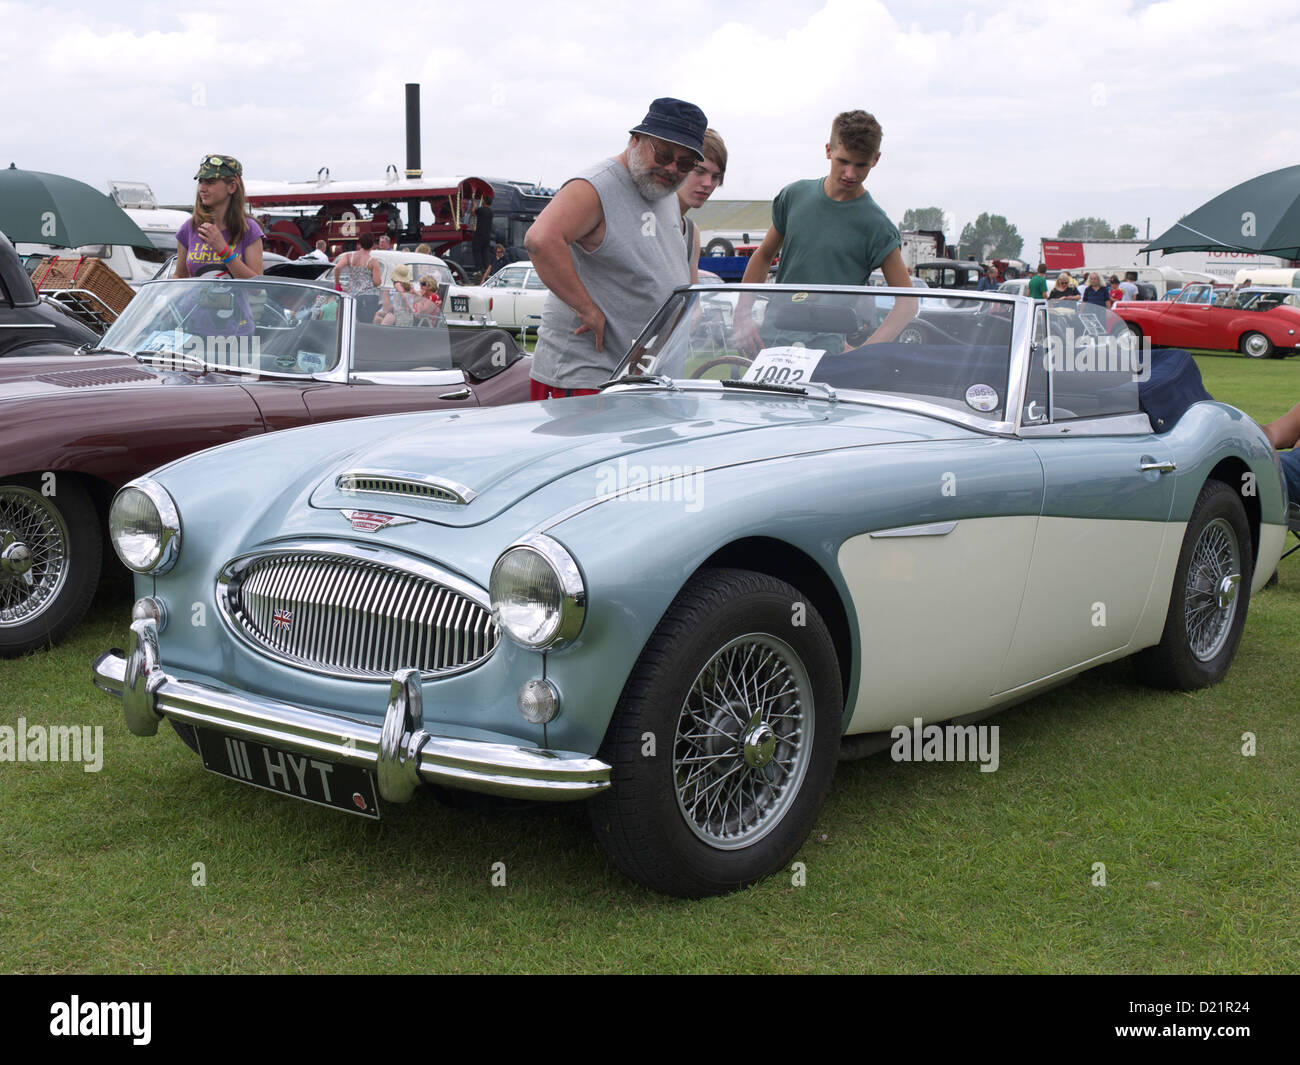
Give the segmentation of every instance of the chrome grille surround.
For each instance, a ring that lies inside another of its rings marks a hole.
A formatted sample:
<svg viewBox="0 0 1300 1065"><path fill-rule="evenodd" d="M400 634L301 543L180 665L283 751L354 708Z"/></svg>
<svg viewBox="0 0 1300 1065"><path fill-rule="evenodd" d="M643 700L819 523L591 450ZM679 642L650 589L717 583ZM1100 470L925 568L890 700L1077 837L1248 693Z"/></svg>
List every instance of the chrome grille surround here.
<svg viewBox="0 0 1300 1065"><path fill-rule="evenodd" d="M492 655L499 641L499 630L491 615L488 597L482 589L434 565L381 548L324 541L288 541L229 561L217 577L216 600L223 621L233 634L257 652L284 663L330 677L388 683L397 669L416 668L424 679L446 677L478 667ZM276 625L272 619L283 610L291 613L287 624Z"/></svg>
<svg viewBox="0 0 1300 1065"><path fill-rule="evenodd" d="M477 494L474 490L450 479L401 471L351 470L338 475L335 481L335 487L342 492L387 495L425 499L436 502L465 505L471 502Z"/></svg>

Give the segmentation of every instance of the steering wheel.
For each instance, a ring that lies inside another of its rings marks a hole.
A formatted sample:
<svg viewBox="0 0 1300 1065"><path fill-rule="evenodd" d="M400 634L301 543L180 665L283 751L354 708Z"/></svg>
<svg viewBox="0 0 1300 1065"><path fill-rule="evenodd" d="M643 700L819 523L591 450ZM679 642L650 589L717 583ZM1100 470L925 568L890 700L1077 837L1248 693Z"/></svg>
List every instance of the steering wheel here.
<svg viewBox="0 0 1300 1065"><path fill-rule="evenodd" d="M726 355L709 360L690 375L690 379L700 379L711 369L721 365L739 366L746 370L752 365L752 361L738 356Z"/></svg>
<svg viewBox="0 0 1300 1065"><path fill-rule="evenodd" d="M948 345L959 346L971 343L971 337L961 337L931 319L927 319L923 322L925 329L929 330L930 338L923 332L920 326L907 326L899 336L900 342L911 343L937 342L942 345ZM916 331L917 335L916 339L903 339L909 328Z"/></svg>
<svg viewBox="0 0 1300 1065"><path fill-rule="evenodd" d="M268 320L260 320L257 325L267 328L294 328L295 324L278 305L273 305L269 300L263 304L259 318Z"/></svg>

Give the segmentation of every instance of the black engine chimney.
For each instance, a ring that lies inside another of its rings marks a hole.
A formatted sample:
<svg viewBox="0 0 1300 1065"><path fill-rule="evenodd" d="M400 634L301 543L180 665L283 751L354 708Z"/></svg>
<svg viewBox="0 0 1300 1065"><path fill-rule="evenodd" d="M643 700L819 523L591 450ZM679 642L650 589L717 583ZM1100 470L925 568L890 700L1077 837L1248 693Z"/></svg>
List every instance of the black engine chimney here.
<svg viewBox="0 0 1300 1065"><path fill-rule="evenodd" d="M406 166L405 177L410 178L420 178L422 174L420 155L420 87L418 83L407 83L405 87L406 101Z"/></svg>

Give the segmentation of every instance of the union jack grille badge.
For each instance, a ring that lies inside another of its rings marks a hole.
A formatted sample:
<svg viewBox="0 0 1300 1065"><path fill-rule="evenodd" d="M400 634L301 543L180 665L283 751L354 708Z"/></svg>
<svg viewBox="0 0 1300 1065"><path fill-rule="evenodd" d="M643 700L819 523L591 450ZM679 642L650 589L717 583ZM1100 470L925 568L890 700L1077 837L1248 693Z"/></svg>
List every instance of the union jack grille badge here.
<svg viewBox="0 0 1300 1065"><path fill-rule="evenodd" d="M400 517L393 515L357 510L349 510L345 509L340 512L345 519L349 520L353 529L359 531L373 532L386 527L414 523L415 519Z"/></svg>
<svg viewBox="0 0 1300 1065"><path fill-rule="evenodd" d="M278 609L273 612L272 619L272 628L287 631L291 630L292 618L292 610Z"/></svg>

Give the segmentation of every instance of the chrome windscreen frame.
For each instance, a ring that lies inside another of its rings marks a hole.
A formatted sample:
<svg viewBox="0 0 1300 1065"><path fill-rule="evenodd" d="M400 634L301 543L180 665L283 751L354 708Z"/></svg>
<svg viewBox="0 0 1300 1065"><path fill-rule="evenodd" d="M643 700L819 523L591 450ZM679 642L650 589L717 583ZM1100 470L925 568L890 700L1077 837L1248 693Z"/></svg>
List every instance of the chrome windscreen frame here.
<svg viewBox="0 0 1300 1065"><path fill-rule="evenodd" d="M1018 434L1031 352L1034 301L1022 296L986 291L901 288L882 286L863 287L828 285L810 286L763 284L727 286L725 291L752 292L759 294L810 291L859 295L959 299L963 301L999 303L1013 305L1012 332L1009 344L1008 373L1004 388L1003 418L992 419L916 399L838 385L834 397L844 403L887 407L934 418L990 435L1013 437ZM668 324L671 317L680 317L690 302L673 309L675 299L695 293L717 294L717 285L696 284L677 288L632 344L629 352L642 348ZM722 386L716 381L679 379L674 382L675 389L683 391L722 391ZM642 385L612 385L605 391L616 392L646 387ZM810 391L807 398L825 400L828 396ZM747 395L760 396L765 393L755 391Z"/></svg>

